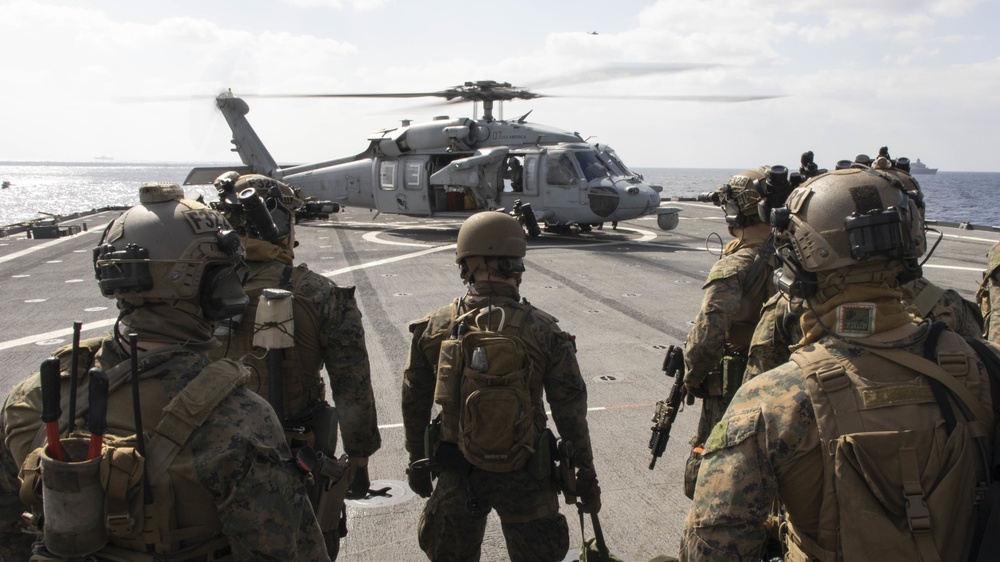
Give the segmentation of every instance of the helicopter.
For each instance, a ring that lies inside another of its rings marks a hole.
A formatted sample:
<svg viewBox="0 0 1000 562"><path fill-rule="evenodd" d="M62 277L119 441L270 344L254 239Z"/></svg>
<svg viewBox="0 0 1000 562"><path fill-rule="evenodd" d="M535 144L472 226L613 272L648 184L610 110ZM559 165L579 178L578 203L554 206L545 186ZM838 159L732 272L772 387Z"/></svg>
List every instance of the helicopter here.
<svg viewBox="0 0 1000 562"><path fill-rule="evenodd" d="M248 121L249 103L227 90L214 99L232 131L234 149L242 159L242 167L200 167L192 169L184 184L207 184L226 171L263 174L296 187L308 198L328 203L335 209L343 205L417 217L463 218L484 210L508 210L521 221L531 238L538 237L543 229L556 233L586 232L600 223L656 215L658 228L669 231L678 225L680 208L659 206L662 186L650 184L630 169L609 145L587 142L580 134L525 121L530 112L510 121L502 118L502 102L517 99L531 99L548 96L500 82L485 79L434 92L410 93L263 95L256 97L441 97L448 103L470 101L482 104L483 118L439 118L418 124L405 120L397 127L384 129L368 137L369 147L359 154L311 164L278 166ZM658 96L654 98L719 101L746 101L774 96ZM499 120L493 115L494 103L501 102Z"/></svg>

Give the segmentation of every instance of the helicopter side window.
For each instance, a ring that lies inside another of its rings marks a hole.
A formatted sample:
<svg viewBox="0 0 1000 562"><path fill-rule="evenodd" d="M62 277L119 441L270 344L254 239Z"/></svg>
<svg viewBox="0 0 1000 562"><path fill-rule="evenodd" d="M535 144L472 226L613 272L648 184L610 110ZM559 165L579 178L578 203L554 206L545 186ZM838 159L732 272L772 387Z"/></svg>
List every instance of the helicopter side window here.
<svg viewBox="0 0 1000 562"><path fill-rule="evenodd" d="M550 155L546 163L546 180L549 185L574 185L579 179L579 175L569 155L564 153L560 155L556 159L555 155Z"/></svg>
<svg viewBox="0 0 1000 562"><path fill-rule="evenodd" d="M381 189L386 190L394 190L396 187L396 178L397 162L393 161L382 161L380 167L380 180L379 184Z"/></svg>
<svg viewBox="0 0 1000 562"><path fill-rule="evenodd" d="M595 179L606 177L610 174L604 164L598 158L596 153L579 151L574 153L584 173L585 178L588 182Z"/></svg>
<svg viewBox="0 0 1000 562"><path fill-rule="evenodd" d="M513 192L523 192L523 179L524 174L523 167L520 157L511 156L507 160L503 173L504 187L504 191Z"/></svg>

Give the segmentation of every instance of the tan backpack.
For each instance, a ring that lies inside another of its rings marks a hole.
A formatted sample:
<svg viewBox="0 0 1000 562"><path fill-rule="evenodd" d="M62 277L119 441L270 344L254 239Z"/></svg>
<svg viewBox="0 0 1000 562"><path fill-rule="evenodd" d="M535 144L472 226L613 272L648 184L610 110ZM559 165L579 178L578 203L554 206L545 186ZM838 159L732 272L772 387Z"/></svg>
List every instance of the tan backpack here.
<svg viewBox="0 0 1000 562"><path fill-rule="evenodd" d="M527 314L521 306L510 307L492 306L457 315L449 328L449 337L442 342L438 361L435 400L441 407L441 440L456 443L466 460L476 467L493 472L508 472L522 468L534 451L539 437L539 429L534 421L537 413L531 390L532 363L525 342L520 337ZM452 308L457 311L457 301Z"/></svg>
<svg viewBox="0 0 1000 562"><path fill-rule="evenodd" d="M966 559L977 518L978 498L983 493L986 476L978 440L988 434L982 420L989 419L981 403L966 386L984 382L970 380L976 358L958 335L945 331L935 351L936 363L901 350L870 349L874 355L848 360L835 357L819 343L799 350L791 356L806 376L806 388L814 407L824 460L823 495L816 541L789 528L787 560L899 560L930 561ZM955 405L954 415L941 412Z"/></svg>

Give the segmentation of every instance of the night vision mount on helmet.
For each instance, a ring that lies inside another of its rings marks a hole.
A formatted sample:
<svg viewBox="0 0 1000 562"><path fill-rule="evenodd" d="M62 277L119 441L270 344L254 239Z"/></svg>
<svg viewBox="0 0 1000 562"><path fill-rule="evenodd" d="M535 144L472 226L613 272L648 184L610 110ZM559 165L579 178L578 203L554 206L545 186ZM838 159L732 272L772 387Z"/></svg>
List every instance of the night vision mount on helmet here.
<svg viewBox="0 0 1000 562"><path fill-rule="evenodd" d="M303 202L297 191L286 184L258 173L241 176L236 171L229 171L219 176L213 183L218 192L219 200L211 205L223 214L240 235L261 239L276 244L290 233L296 210L302 206Z"/></svg>

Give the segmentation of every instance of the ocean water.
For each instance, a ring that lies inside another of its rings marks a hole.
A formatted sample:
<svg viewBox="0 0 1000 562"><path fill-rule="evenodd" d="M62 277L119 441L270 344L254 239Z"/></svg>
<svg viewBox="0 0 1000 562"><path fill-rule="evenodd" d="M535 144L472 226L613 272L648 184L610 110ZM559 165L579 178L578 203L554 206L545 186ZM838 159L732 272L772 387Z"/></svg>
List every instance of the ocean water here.
<svg viewBox="0 0 1000 562"><path fill-rule="evenodd" d="M44 218L48 214L62 215L108 206L129 206L137 203L137 187L147 181L182 183L191 168L197 165L226 165L220 164L94 162L88 163L46 163L0 162L0 180L10 181L10 188L0 190L0 225L8 225L32 219ZM1000 225L1000 212L993 199L1000 193L1000 173L944 172L933 175L917 176L924 192L928 218L940 221L992 225ZM663 197L684 196L691 197L717 188L725 183L731 175L741 170L734 169L635 168L650 182L663 185ZM195 198L201 193L211 200L216 198L213 186L185 186L188 197Z"/></svg>

